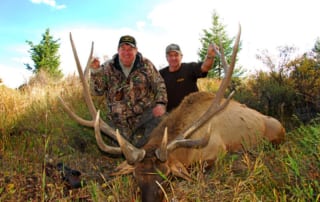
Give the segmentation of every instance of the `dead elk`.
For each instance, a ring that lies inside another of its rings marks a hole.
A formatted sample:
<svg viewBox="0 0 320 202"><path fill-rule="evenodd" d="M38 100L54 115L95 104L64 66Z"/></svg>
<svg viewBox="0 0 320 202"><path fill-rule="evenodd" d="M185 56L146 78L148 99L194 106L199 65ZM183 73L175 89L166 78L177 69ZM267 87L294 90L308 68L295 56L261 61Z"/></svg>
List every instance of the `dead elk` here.
<svg viewBox="0 0 320 202"><path fill-rule="evenodd" d="M92 120L84 120L71 111L61 98L61 101L65 109L71 117L84 126L94 127L96 140L100 149L108 153L117 154L123 154L127 159L114 170L113 175L119 175L133 173L136 181L141 191L141 197L142 201L162 201L164 196L160 184L164 180L159 173L166 175L172 174L188 180L192 180L187 170L190 165L198 161L207 162L213 162L221 150L230 151L237 151L242 149L244 143L249 146L253 147L257 145L261 137L275 143L279 143L284 139L285 131L283 127L279 121L271 117L266 116L235 101L231 100L231 95L226 99L222 98L226 89L230 82L232 73L234 68L240 39L241 30L239 25L239 31L234 45L230 66L226 61L222 46L220 45L222 63L226 72L225 76L216 94L215 95L207 92L200 92L191 94L185 98L178 108L170 113L152 132L149 140L147 144L140 148L136 148L125 139L114 129L112 128L101 119L93 104L86 79L81 67L72 38L70 33L70 39L78 70L83 85L84 93L84 97L92 118ZM117 141L121 147L113 147L106 144L103 140L100 133L101 131ZM91 51L87 65L92 55L93 45Z"/></svg>

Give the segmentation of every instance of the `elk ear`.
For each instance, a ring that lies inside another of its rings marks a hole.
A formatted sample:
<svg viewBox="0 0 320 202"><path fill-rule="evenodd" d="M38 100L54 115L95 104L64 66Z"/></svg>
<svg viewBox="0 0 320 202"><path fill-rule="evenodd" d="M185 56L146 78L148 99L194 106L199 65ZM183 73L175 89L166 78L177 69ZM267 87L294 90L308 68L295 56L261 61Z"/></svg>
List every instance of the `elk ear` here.
<svg viewBox="0 0 320 202"><path fill-rule="evenodd" d="M189 173L185 167L180 161L174 160L169 163L169 167L172 174L174 175L182 178L189 181L192 181L192 179Z"/></svg>

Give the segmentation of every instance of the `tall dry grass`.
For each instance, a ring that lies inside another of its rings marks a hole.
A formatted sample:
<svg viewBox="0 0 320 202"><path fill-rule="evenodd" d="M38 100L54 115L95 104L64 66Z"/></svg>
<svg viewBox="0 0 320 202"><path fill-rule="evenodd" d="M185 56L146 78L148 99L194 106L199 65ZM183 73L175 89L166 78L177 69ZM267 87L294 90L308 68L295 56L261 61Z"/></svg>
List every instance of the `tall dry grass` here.
<svg viewBox="0 0 320 202"><path fill-rule="evenodd" d="M81 93L80 89L81 87L78 80L76 76L71 76L61 82L58 82L48 79L46 73L41 73L36 78L32 78L28 85L24 85L21 89L11 89L4 86L0 86L0 92L1 96L0 105L0 130L5 140L9 134L14 132L14 128L26 117L34 116L35 120L40 121L44 120L39 117L36 117L46 111L50 108L57 108L57 96L64 94L72 94L73 97L77 91L78 97ZM29 123L23 123L27 125Z"/></svg>
<svg viewBox="0 0 320 202"><path fill-rule="evenodd" d="M4 86L0 86L0 92L1 96L0 103L0 130L2 135L6 134L8 130L13 127L15 123L18 119L19 117L19 113L24 113L24 112L27 108L25 105L26 101L27 103L27 98L22 96L18 91L7 88Z"/></svg>
<svg viewBox="0 0 320 202"><path fill-rule="evenodd" d="M218 92L217 91L220 85L221 81L222 80L211 78L201 78L200 80L199 78L197 84L200 91L214 92Z"/></svg>

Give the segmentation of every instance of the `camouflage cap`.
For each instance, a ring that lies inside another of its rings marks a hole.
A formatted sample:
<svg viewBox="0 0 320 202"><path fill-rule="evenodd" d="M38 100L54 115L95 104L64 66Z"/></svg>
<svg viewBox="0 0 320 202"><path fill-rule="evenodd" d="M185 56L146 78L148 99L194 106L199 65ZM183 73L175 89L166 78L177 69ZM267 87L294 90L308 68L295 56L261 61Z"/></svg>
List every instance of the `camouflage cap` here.
<svg viewBox="0 0 320 202"><path fill-rule="evenodd" d="M135 38L129 35L125 35L121 37L119 41L118 47L119 47L123 44L127 44L135 48L136 48L136 42Z"/></svg>
<svg viewBox="0 0 320 202"><path fill-rule="evenodd" d="M166 54L167 54L173 51L178 53L181 54L182 54L181 50L179 46L180 45L175 44L171 44L167 46L166 49Z"/></svg>

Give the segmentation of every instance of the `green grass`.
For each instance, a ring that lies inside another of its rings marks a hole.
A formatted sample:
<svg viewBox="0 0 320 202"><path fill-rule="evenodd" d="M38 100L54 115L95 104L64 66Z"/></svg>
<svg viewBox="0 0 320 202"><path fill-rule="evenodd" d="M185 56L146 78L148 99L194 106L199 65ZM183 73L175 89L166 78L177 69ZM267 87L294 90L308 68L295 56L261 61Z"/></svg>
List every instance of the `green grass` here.
<svg viewBox="0 0 320 202"><path fill-rule="evenodd" d="M140 201L139 191L135 182L131 175L111 177L107 174L124 159L118 158L113 158L103 153L97 148L92 129L83 127L72 121L63 110L57 99L57 95L61 95L79 115L90 118L82 99L81 88L76 78L71 78L58 85L44 87L35 92L27 92L23 93L1 87L0 130L1 134L0 151L0 201ZM276 148L267 143L254 150L249 150L243 153L225 154L220 154L214 165L204 172L204 165L200 162L191 167L190 172L195 181L190 182L171 176L167 177L168 185L164 190L166 197L169 201L277 201L281 202L290 201L319 201L320 185L320 124L315 119L314 123L299 126L294 130L287 133L286 141ZM81 171L82 178L87 184L82 188L71 190L66 189L58 171L52 169L59 162L63 162L70 167ZM94 102L98 108L103 109L105 106L102 100L95 98Z"/></svg>

